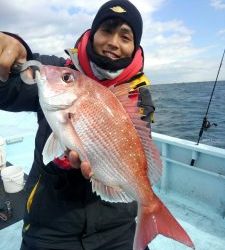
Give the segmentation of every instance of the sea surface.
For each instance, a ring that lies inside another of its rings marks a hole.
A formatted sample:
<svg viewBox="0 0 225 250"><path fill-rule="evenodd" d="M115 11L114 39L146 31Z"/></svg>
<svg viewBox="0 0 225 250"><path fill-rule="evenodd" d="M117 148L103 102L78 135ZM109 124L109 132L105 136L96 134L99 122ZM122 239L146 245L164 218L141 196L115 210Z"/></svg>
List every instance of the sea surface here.
<svg viewBox="0 0 225 250"><path fill-rule="evenodd" d="M225 148L225 81L218 81L215 86L215 82L178 83L174 84L165 84L151 85L152 98L156 107L155 116L155 122L152 126L152 131L192 141L197 142L199 138L199 133L202 125L203 119L205 116L211 125L206 131L204 130L199 143L210 145L222 148ZM212 97L207 116L206 115L207 110L213 89L214 87L214 92Z"/></svg>
<svg viewBox="0 0 225 250"><path fill-rule="evenodd" d="M155 118L155 122L152 126L152 131L196 142L198 141L200 128L207 109L211 94L214 86L214 82L198 82L194 83L184 83L151 85L152 98L156 107ZM204 131L200 141L201 143L218 147L225 148L225 81L219 81L216 85L207 117L208 121L212 124L214 123L218 126L213 125L206 131ZM21 133L31 133L35 132L37 128L36 116L33 112L26 113L28 112L13 113L0 111L0 136L9 137L17 135Z"/></svg>

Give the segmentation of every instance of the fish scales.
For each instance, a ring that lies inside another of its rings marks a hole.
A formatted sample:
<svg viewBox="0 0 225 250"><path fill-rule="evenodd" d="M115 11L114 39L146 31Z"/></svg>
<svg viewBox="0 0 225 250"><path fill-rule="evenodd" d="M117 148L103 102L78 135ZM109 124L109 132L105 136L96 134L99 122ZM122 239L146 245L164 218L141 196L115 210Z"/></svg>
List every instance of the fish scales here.
<svg viewBox="0 0 225 250"><path fill-rule="evenodd" d="M137 141L136 143L137 138L130 132L130 142L126 136L127 130L123 128L125 123L129 125L129 116L124 116L124 120L116 115L112 121L112 115L109 111L108 117L104 111L104 106L101 101L98 102L94 99L89 99L89 102L86 104L86 108L82 103L82 109L78 107L76 108L82 111L84 115L78 113L76 115L80 117L78 122L76 122L75 127L83 143L89 159L92 164L97 179L104 179L107 184L114 186L119 185L123 182L127 182L127 175L130 175L130 182L135 183L136 175L132 168L137 169L138 161L136 161L137 155L143 154L143 149L138 154L136 147ZM122 154L126 154L128 158L121 162ZM114 166L115 164L119 167L115 169ZM139 159L144 159L140 155ZM101 115L104 114L104 118L101 117ZM96 129L92 129L94 125ZM123 163L125 167L121 166ZM96 124L100 124L97 127Z"/></svg>

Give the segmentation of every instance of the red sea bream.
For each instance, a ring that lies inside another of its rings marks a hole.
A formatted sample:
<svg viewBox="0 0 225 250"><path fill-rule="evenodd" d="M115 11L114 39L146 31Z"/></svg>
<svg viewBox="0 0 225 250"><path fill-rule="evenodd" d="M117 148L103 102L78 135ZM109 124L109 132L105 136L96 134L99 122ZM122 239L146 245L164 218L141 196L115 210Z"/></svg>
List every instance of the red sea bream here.
<svg viewBox="0 0 225 250"><path fill-rule="evenodd" d="M136 200L138 204L137 226L134 241L133 250L143 250L156 235L160 234L178 241L194 249L194 245L185 231L159 199L154 193L151 185L158 181L161 173L161 164L159 152L149 136L149 130L146 126L145 122L141 120L137 106L137 97L135 93L129 93L129 84L124 84L107 88L76 71L68 68L63 68L51 66L41 66L40 71L36 73L36 79L38 86L40 103L47 120L52 129L53 133L48 139L44 148L43 155L45 165L54 158L63 154L66 149L74 150L78 152L81 160L86 160L90 163L93 174L91 178L93 192L95 191L103 200L114 202L128 202Z"/></svg>

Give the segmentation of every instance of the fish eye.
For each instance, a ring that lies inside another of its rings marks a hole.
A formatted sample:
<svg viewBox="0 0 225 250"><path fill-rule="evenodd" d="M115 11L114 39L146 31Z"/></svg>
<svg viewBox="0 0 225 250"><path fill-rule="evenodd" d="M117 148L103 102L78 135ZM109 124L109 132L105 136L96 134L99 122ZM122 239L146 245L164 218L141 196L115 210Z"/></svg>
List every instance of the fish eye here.
<svg viewBox="0 0 225 250"><path fill-rule="evenodd" d="M64 73L62 76L62 80L66 83L70 83L74 81L75 80L73 74L69 73Z"/></svg>

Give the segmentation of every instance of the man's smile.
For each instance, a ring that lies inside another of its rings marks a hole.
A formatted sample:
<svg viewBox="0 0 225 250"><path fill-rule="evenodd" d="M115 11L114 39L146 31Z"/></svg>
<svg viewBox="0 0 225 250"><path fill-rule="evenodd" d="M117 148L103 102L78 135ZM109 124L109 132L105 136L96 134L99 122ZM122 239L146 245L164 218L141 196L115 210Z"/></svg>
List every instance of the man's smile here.
<svg viewBox="0 0 225 250"><path fill-rule="evenodd" d="M104 56L105 56L114 60L117 59L119 59L121 57L117 55L117 54L110 51L104 50L103 52Z"/></svg>

